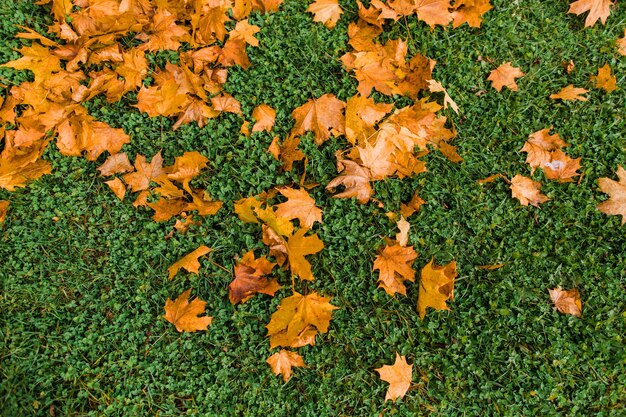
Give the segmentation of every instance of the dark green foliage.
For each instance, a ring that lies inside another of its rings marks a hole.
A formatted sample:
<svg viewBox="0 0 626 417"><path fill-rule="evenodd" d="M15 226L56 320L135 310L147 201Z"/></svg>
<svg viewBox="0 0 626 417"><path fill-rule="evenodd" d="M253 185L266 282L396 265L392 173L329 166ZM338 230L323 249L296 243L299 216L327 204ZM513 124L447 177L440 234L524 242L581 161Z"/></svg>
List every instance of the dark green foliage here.
<svg viewBox="0 0 626 417"><path fill-rule="evenodd" d="M299 179L304 166L297 162L293 173L284 173L266 150L273 136L262 132L247 139L238 133L242 120L235 115L222 115L200 130L194 123L171 132L172 121L140 114L131 93L121 103L109 104L100 96L87 105L93 116L131 134L132 142L123 150L150 156L161 149L168 164L185 151L198 150L211 160L209 168L194 182L225 203L224 208L191 231L165 240L174 222L154 223L149 212L118 200L97 175L95 162L61 156L52 144L45 156L53 164L53 173L13 193L0 192L0 199L11 200L10 212L0 234L0 416L38 415L81 416L358 416L397 415L617 416L626 414L625 291L626 230L617 216L606 216L594 208L606 197L597 190L596 179L613 176L618 164L626 165L626 59L617 55L614 43L626 25L626 8L620 2L605 25L583 30L584 18L566 14L568 1L495 1L481 29L430 29L412 17L389 26L384 38L408 38L411 53L420 52L438 61L434 74L461 107L461 116L446 111L460 132L455 142L466 161L455 166L435 151L427 156L428 172L412 179L376 182L376 196L386 207L333 198L322 187L336 175L334 151L348 147L344 139L331 140L318 149L307 135L301 145L309 160L307 180L323 184L310 192L324 211L324 223L314 228L327 247L311 258L316 281L307 285L339 305L328 333L317 337L317 345L299 349L310 368L298 370L287 384L272 374L264 361L270 354L264 327L282 297L289 294L289 276L281 271L282 289L274 299L261 295L235 308L228 303L227 288L234 259L252 248L265 254L259 225L242 224L233 213L233 201ZM334 31L313 22L302 0L287 0L279 13L250 18L261 27L259 48L248 48L252 68L231 70L226 90L240 100L247 121L255 105L265 103L277 109L276 133L283 138L292 126L291 111L309 99L330 92L345 100L356 92L356 83L342 68L338 59L347 49L346 24L357 16L354 2L341 2L346 12ZM422 322L415 311L418 284L409 284L408 297L391 298L377 288L371 263L385 236L393 236L395 225L383 215L409 200L415 189L429 203L411 218L411 242L420 254L414 266L420 270L433 256L439 264L456 258L460 273L450 312L430 311ZM531 175L519 151L529 133L552 125L569 144L568 154L582 158L581 183L559 184L534 173L551 200L537 208L520 206L502 180L480 186L475 181L494 173ZM0 4L0 62L17 58L16 23L44 32L51 21L46 7L23 0ZM164 302L190 287L207 303L207 313L215 318L207 333L180 334L162 318ZM414 386L402 401L383 403L386 386L373 370L393 361L396 350L414 364ZM560 103L547 97L569 83L590 89L589 76L608 61L621 89L611 94L592 89L588 102ZM546 290L558 285L579 288L583 298L583 317L579 319L554 312ZM486 79L490 71L507 60L525 72L518 93L493 91ZM204 258L199 276L182 272L168 283L166 268L202 243L215 250ZM20 84L29 74L0 68L5 83ZM474 266L507 262L497 271L478 270ZM560 63L573 58L577 68L569 76ZM171 54L153 54L150 61L162 65Z"/></svg>

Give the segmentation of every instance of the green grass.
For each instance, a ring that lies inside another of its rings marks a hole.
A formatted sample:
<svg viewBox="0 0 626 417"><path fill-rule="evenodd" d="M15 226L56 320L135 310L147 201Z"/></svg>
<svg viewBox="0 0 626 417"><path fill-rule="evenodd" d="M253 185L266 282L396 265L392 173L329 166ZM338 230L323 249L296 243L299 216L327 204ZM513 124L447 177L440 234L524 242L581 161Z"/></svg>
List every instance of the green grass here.
<svg viewBox="0 0 626 417"><path fill-rule="evenodd" d="M172 120L148 117L132 107L132 95L113 105L98 97L87 105L92 115L132 135L125 152L151 155L161 149L168 164L185 151L198 150L210 159L210 167L194 182L225 203L224 208L188 233L164 239L174 222L154 223L149 212L118 200L97 175L98 163L62 156L52 144L44 156L54 165L52 173L11 194L0 190L0 199L11 200L9 215L0 232L0 416L29 416L61 416L464 416L487 415L528 416L623 416L626 412L626 270L626 229L619 216L605 216L594 207L607 197L598 190L596 179L613 176L618 164L626 165L626 58L618 56L614 44L626 26L626 6L620 1L605 25L583 30L584 18L566 14L568 1L495 1L481 28L431 29L412 18L388 26L385 38L408 38L410 54L420 52L438 61L434 73L461 107L461 115L446 111L460 132L455 142L465 162L452 164L435 151L426 157L429 172L410 179L391 179L375 183L376 196L386 208L334 198L320 186L310 192L324 211L324 224L315 227L326 248L311 258L316 280L307 287L331 297L337 309L328 333L318 336L316 345L299 349L309 367L297 370L288 384L272 374L264 360L271 354L264 327L290 285L271 298L261 295L238 307L230 306L226 288L232 277L216 265L231 269L235 258L252 249L263 250L259 225L241 223L233 212L233 200L298 180L304 169L298 162L293 173L280 173L279 164L265 151L273 136L261 132L247 139L238 133L241 120L232 114L219 117L200 130L194 123L171 132ZM265 103L278 109L275 132L283 138L292 126L291 111L309 99L330 92L345 100L356 92L356 83L337 60L347 49L346 25L357 16L353 1L342 1L345 13L334 31L314 23L302 0L286 0L279 13L251 17L261 27L259 48L248 48L252 68L231 70L226 90L240 100L247 120L254 106ZM421 269L433 256L439 264L456 258L460 270L450 311L430 311L422 322L416 314L417 284L409 285L408 295L391 298L378 288L372 264L377 251L396 226L383 215L409 199L415 189L428 203L411 219L411 242L419 253L414 267ZM551 200L537 208L520 206L502 181L479 186L475 181L494 173L531 175L519 151L529 133L552 125L569 144L568 154L582 158L581 183L559 184L534 173ZM0 62L18 58L15 23L45 32L51 21L47 7L18 0L0 4ZM181 335L162 317L164 303L191 286L215 319L208 332ZM308 134L301 146L308 157L307 179L324 185L336 175L334 152L349 146L344 139L334 139L317 148ZM413 387L402 401L384 403L386 385L373 370L392 361L397 351L414 364ZM591 89L589 76L608 61L621 89L609 95L592 88L588 102L560 103L547 97L569 83ZM579 288L584 302L582 319L555 313L546 290L558 285ZM493 90L486 79L489 71L507 60L525 71L517 93ZM215 249L203 262L199 276L183 273L168 283L166 268L202 243ZM7 84L20 84L29 74L2 68L0 74ZM577 66L570 76L563 71L561 63L572 58ZM507 262L496 271L477 270L474 266ZM154 61L165 60L170 54L156 54Z"/></svg>

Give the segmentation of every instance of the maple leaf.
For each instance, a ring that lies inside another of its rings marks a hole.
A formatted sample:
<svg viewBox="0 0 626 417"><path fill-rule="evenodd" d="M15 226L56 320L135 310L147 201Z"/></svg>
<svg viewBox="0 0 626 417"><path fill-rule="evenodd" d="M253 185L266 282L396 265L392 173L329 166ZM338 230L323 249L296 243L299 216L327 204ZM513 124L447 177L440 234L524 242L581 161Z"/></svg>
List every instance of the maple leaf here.
<svg viewBox="0 0 626 417"><path fill-rule="evenodd" d="M360 203L364 204L368 202L373 192L370 183L371 175L368 169L359 165L355 162L343 159L337 161L337 165L340 175L336 178L332 180L327 184L326 189L332 192L340 185L345 187L344 191L333 196L335 198L348 198L355 197Z"/></svg>
<svg viewBox="0 0 626 417"><path fill-rule="evenodd" d="M0 224L4 223L5 221L8 210L8 208L10 204L10 202L5 200L0 200Z"/></svg>
<svg viewBox="0 0 626 417"><path fill-rule="evenodd" d="M518 86L515 79L521 77L525 75L520 69L511 65L511 62L507 62L492 71L487 79L492 82L492 87L496 89L499 93L504 86L513 91L518 91Z"/></svg>
<svg viewBox="0 0 626 417"><path fill-rule="evenodd" d="M182 268L188 271L188 272L197 274L199 273L200 263L198 258L207 254L213 250L204 245L202 245L196 249L183 257L168 268L169 277L170 281L176 274Z"/></svg>
<svg viewBox="0 0 626 417"><path fill-rule="evenodd" d="M166 50L177 50L181 47L181 42L186 42L190 40L189 34L187 28L176 24L176 16L165 9L158 9L151 21L148 30L150 33L149 40L137 48L143 51L147 50L151 51Z"/></svg>
<svg viewBox="0 0 626 417"><path fill-rule="evenodd" d="M143 78L148 74L148 63L144 52L138 49L132 49L125 52L122 55L123 62L115 68L115 72L124 78L125 89L132 89L141 86Z"/></svg>
<svg viewBox="0 0 626 417"><path fill-rule="evenodd" d="M154 210L155 212L152 218L158 222L163 222L167 221L173 217L182 213L187 208L187 204L184 200L178 199L173 199L161 198L155 202L147 202L147 194L145 199L142 204L147 206ZM137 200L134 204L139 202Z"/></svg>
<svg viewBox="0 0 626 417"><path fill-rule="evenodd" d="M315 206L315 201L305 189L296 190L289 187L278 188L278 191L289 200L288 201L277 205L276 208L277 208L276 212L277 216L285 218L289 220L295 219L299 219L301 227L309 229L313 226L314 222L322 222L322 210Z"/></svg>
<svg viewBox="0 0 626 417"><path fill-rule="evenodd" d="M105 183L114 193L121 201L123 200L126 193L126 188L122 181L118 178L114 178L113 180L105 181Z"/></svg>
<svg viewBox="0 0 626 417"><path fill-rule="evenodd" d="M315 343L315 336L318 332L323 333L327 332L332 315L332 311L339 308L330 304L330 298L326 298L313 292L304 296L296 292L292 296L282 299L277 311L273 313L269 324L266 326L271 348L278 346L297 347Z"/></svg>
<svg viewBox="0 0 626 417"><path fill-rule="evenodd" d="M570 7L567 13L572 13L578 15L589 12L585 21L585 27L592 27L599 19L604 26L606 20L610 14L613 3L611 0L577 0L570 4Z"/></svg>
<svg viewBox="0 0 626 417"><path fill-rule="evenodd" d="M276 11L280 8L279 7L283 2L283 0L252 0L252 7L257 10L265 12Z"/></svg>
<svg viewBox="0 0 626 417"><path fill-rule="evenodd" d="M282 374L283 379L286 383L291 378L292 372L292 367L307 367L302 358L303 357L296 353L282 349L281 350L268 358L266 362L270 365L272 372L276 375Z"/></svg>
<svg viewBox="0 0 626 417"><path fill-rule="evenodd" d="M403 398L408 390L409 390L412 378L412 365L409 365L405 356L400 356L397 352L394 365L385 365L374 370L379 373L381 380L390 383L385 397L385 401L390 400L394 401L399 398Z"/></svg>
<svg viewBox="0 0 626 417"><path fill-rule="evenodd" d="M571 100L575 100L585 101L589 100L581 95L588 92L588 90L581 88L577 88L570 84L562 89L557 93L551 95L548 97L552 99Z"/></svg>
<svg viewBox="0 0 626 417"><path fill-rule="evenodd" d="M434 80L427 80L429 87L430 92L444 92L444 99L443 106L445 110L449 105L458 115L459 111L458 105L452 100L447 91L442 85L442 84Z"/></svg>
<svg viewBox="0 0 626 417"><path fill-rule="evenodd" d="M492 9L492 5L490 4L490 0L456 0L454 4L454 10L452 14L453 22L453 27L456 28L460 26L464 23L466 23L471 27L479 28L483 20L482 16L488 11Z"/></svg>
<svg viewBox="0 0 626 417"><path fill-rule="evenodd" d="M308 131L314 131L316 145L320 145L333 136L337 136L344 133L345 119L343 113L345 106L345 102L338 100L333 94L326 94L316 99L311 99L301 106L295 109L291 115L296 121L294 126L291 131L291 135L301 135Z"/></svg>
<svg viewBox="0 0 626 417"><path fill-rule="evenodd" d="M128 185L130 190L134 192L148 189L151 180L165 173L162 167L163 161L160 150L158 153L153 156L149 164L144 156L137 153L134 165L136 170L137 171L123 175L124 182Z"/></svg>
<svg viewBox="0 0 626 417"><path fill-rule="evenodd" d="M256 107L255 107L252 113L252 117L255 119L255 123L252 128L252 132L256 132L263 131L270 132L275 122L276 115L276 111L271 107L265 104L262 104Z"/></svg>
<svg viewBox="0 0 626 417"><path fill-rule="evenodd" d="M191 289L182 293L174 302L168 298L165 305L165 319L176 326L178 332L193 332L203 330L207 330L212 321L212 317L206 316L198 317L205 312L205 308L206 302L196 298L189 302L188 300L190 295Z"/></svg>
<svg viewBox="0 0 626 417"><path fill-rule="evenodd" d="M534 173L536 168L541 167L548 179L554 179L560 182L571 182L573 177L579 175L576 171L580 168L580 158L573 159L566 155L560 148L569 145L561 139L558 133L551 135L549 134L550 128L546 128L531 134L520 151L527 152L526 162L531 166L531 173Z"/></svg>
<svg viewBox="0 0 626 417"><path fill-rule="evenodd" d="M293 232L294 227L292 223L287 219L277 215L273 207L267 207L264 209L258 208L254 208L256 216L277 233L282 236L290 236Z"/></svg>
<svg viewBox="0 0 626 417"><path fill-rule="evenodd" d="M4 151L0 155L0 187L10 191L14 191L16 187L24 187L28 181L34 180L51 172L51 167L50 163L40 158L46 148L47 142L39 142L25 149L21 149L19 154L13 156L10 151L10 147L5 145Z"/></svg>
<svg viewBox="0 0 626 417"><path fill-rule="evenodd" d="M151 118L159 115L167 117L179 113L185 106L189 99L187 95L179 91L179 83L175 80L167 80L162 83L164 84L151 87L142 87L137 96L138 103L135 106L141 111L147 113Z"/></svg>
<svg viewBox="0 0 626 417"><path fill-rule="evenodd" d="M549 198L540 192L541 187L541 183L534 181L531 179L521 175L517 175L511 179L511 188L513 197L518 199L522 205L526 206L530 204L536 207L540 204L549 200Z"/></svg>
<svg viewBox="0 0 626 417"><path fill-rule="evenodd" d="M374 127L393 107L393 104L375 103L372 98L356 95L348 100L346 104L345 125L345 133L346 137L353 145L363 143L376 133Z"/></svg>
<svg viewBox="0 0 626 417"><path fill-rule="evenodd" d="M259 223L256 217L255 212L256 209L260 209L262 202L254 196L248 197L237 200L234 204L234 212L238 215L239 219L245 223Z"/></svg>
<svg viewBox="0 0 626 417"><path fill-rule="evenodd" d="M560 150L556 150L550 153L550 160L543 162L541 166L547 179L557 180L560 182L573 182L572 177L580 175L577 171L580 167L580 158L573 159Z"/></svg>
<svg viewBox="0 0 626 417"><path fill-rule="evenodd" d="M611 73L611 69L608 63L602 67L598 69L598 74L590 77L591 81L595 83L596 88L600 88L609 93L617 89L616 83L617 81L615 76Z"/></svg>
<svg viewBox="0 0 626 417"><path fill-rule="evenodd" d="M211 100L214 110L221 112L227 112L239 115L242 115L241 106L239 101L229 94L225 93L221 95L216 97L212 97Z"/></svg>
<svg viewBox="0 0 626 417"><path fill-rule="evenodd" d="M434 259L430 259L432 260L422 269L421 274L418 299L417 304L417 310L422 320L425 317L427 308L431 307L437 310L450 310L445 301L454 299L454 282L457 275L457 269L455 260L444 266L439 266L434 264Z"/></svg>
<svg viewBox="0 0 626 417"><path fill-rule="evenodd" d="M198 152L194 151L190 152L186 152L181 156L176 157L173 165L165 169L168 179L187 184L194 177L200 173L198 172L207 167L208 159Z"/></svg>
<svg viewBox="0 0 626 417"><path fill-rule="evenodd" d="M192 202L187 204L184 209L190 211L197 211L198 214L202 216L214 215L223 206L223 202L211 199L206 190L198 190L194 191L187 187L186 189L192 197Z"/></svg>
<svg viewBox="0 0 626 417"><path fill-rule="evenodd" d="M23 56L17 59L0 65L2 67L12 68L18 70L26 69L32 71L36 81L41 80L42 81L50 77L51 74L62 70L60 63L60 59L52 53L50 49L37 43L33 42L31 46L24 46L17 51Z"/></svg>
<svg viewBox="0 0 626 417"><path fill-rule="evenodd" d="M597 207L598 210L606 214L613 215L622 215L622 225L626 224L626 170L618 165L617 171L616 173L619 181L615 181L609 178L602 178L598 179L600 191L609 195L609 199L601 203Z"/></svg>
<svg viewBox="0 0 626 417"><path fill-rule="evenodd" d="M263 232L262 239L263 243L268 246L270 250L269 255L274 257L278 265L283 266L288 256L288 248L287 243L284 238L277 233L270 227L264 224L262 227Z"/></svg>
<svg viewBox="0 0 626 417"><path fill-rule="evenodd" d="M400 245L401 246L405 247L408 243L408 233L410 229L410 225L402 215L400 219L400 220L397 221L397 226L399 230L399 231L396 235L396 240Z"/></svg>
<svg viewBox="0 0 626 417"><path fill-rule="evenodd" d="M311 281L314 279L311 269L311 265L305 258L306 255L314 254L321 251L324 247L323 243L316 234L309 236L304 236L308 229L300 228L296 233L288 238L287 242L289 263L292 274L297 276L301 279Z"/></svg>
<svg viewBox="0 0 626 417"><path fill-rule="evenodd" d="M448 11L451 9L450 0L414 0L414 6L418 19L423 21L433 29L435 25L447 26L452 19L452 14Z"/></svg>
<svg viewBox="0 0 626 417"><path fill-rule="evenodd" d="M273 296L280 286L275 278L271 280L263 276L270 273L276 264L269 261L264 257L255 259L253 251L249 251L243 257L235 266L234 271L234 279L229 285L229 299L232 304L243 303L252 297L255 293L261 293Z"/></svg>
<svg viewBox="0 0 626 417"><path fill-rule="evenodd" d="M340 17L343 12L337 1L339 0L316 0L315 2L309 5L307 11L314 14L313 21L322 23L330 29L334 28Z"/></svg>
<svg viewBox="0 0 626 417"><path fill-rule="evenodd" d="M379 288L383 288L387 293L392 296L398 293L406 296L406 288L403 281L414 281L415 272L412 265L418 254L415 251L412 246L406 247L397 242L393 242L387 244L374 260L373 270L379 270Z"/></svg>
<svg viewBox="0 0 626 417"><path fill-rule="evenodd" d="M426 204L426 201L420 198L417 192L415 192L411 200L407 204L401 203L400 208L400 213L404 218L408 218L420 209L421 205Z"/></svg>
<svg viewBox="0 0 626 417"><path fill-rule="evenodd" d="M550 297L555 307L555 309L564 314L570 314L576 317L580 317L582 314L582 306L580 294L578 289L564 290L559 287L552 289L548 289Z"/></svg>
<svg viewBox="0 0 626 417"><path fill-rule="evenodd" d="M255 47L259 45L259 41L253 36L261 30L258 26L250 24L247 19L238 22L233 30L231 30L229 35L231 40L237 40L239 39L250 45Z"/></svg>
<svg viewBox="0 0 626 417"><path fill-rule="evenodd" d="M109 176L121 173L125 173L134 170L134 167L129 163L128 157L126 153L122 152L123 153L117 153L109 156L105 162L100 166L96 169L100 172L100 176Z"/></svg>

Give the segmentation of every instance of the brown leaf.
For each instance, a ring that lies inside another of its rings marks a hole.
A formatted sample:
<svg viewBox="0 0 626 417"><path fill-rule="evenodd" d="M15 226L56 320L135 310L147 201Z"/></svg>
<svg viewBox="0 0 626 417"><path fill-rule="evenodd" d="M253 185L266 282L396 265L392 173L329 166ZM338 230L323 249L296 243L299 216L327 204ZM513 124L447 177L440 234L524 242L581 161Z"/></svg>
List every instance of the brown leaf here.
<svg viewBox="0 0 626 417"><path fill-rule="evenodd" d="M332 315L332 311L339 308L330 304L330 298L326 298L312 292L305 296L296 292L291 296L283 299L278 307L277 311L273 313L269 324L266 326L270 340L270 349L277 346L298 347L315 343L315 336L318 332L323 333L327 332Z"/></svg>
<svg viewBox="0 0 626 417"><path fill-rule="evenodd" d="M374 261L373 270L379 270L379 288L383 288L390 296L399 293L406 296L406 288L403 281L414 281L415 272L412 265L418 254L415 251L412 246L406 247L401 246L398 242L393 242L387 244Z"/></svg>
<svg viewBox="0 0 626 417"><path fill-rule="evenodd" d="M150 163L147 162L146 158L142 155L137 154L135 161L136 172L126 174L122 177L132 192L140 191L148 189L151 180L165 173L162 167L163 161L160 151L153 156Z"/></svg>
<svg viewBox="0 0 626 417"><path fill-rule="evenodd" d="M204 245L202 245L182 258L173 264L168 268L169 277L170 281L176 274L182 268L188 271L188 272L197 274L199 273L200 263L198 258L207 254L213 250Z"/></svg>
<svg viewBox="0 0 626 417"><path fill-rule="evenodd" d="M134 167L130 163L128 157L126 153L123 152L111 155L107 158L107 160L96 170L100 171L100 176L109 176L117 174L124 173L134 170Z"/></svg>
<svg viewBox="0 0 626 417"><path fill-rule="evenodd" d="M340 17L343 12L337 1L339 0L316 0L315 2L310 4L307 11L314 14L313 21L322 23L330 29L334 28Z"/></svg>
<svg viewBox="0 0 626 417"><path fill-rule="evenodd" d="M345 127L346 138L354 145L365 143L369 138L375 134L374 126L393 108L393 104L377 103L371 98L355 95L349 99L346 104Z"/></svg>
<svg viewBox="0 0 626 417"><path fill-rule="evenodd" d="M295 352L292 352L282 349L281 350L268 358L266 362L270 365L272 372L276 375L282 374L283 379L286 383L291 378L292 372L292 367L306 367L302 357Z"/></svg>
<svg viewBox="0 0 626 417"><path fill-rule="evenodd" d="M289 187L278 188L278 191L289 200L288 201L277 205L276 215L285 218L289 220L296 219L300 220L300 226L305 228L310 229L316 221L322 223L322 210L315 205L315 200L311 198L308 192L304 189L297 190Z"/></svg>
<svg viewBox="0 0 626 417"><path fill-rule="evenodd" d="M121 201L123 200L126 193L126 188L122 181L118 178L117 177L112 180L106 181L105 182L114 193Z"/></svg>
<svg viewBox="0 0 626 417"><path fill-rule="evenodd" d="M174 325L179 332L193 332L203 330L207 330L212 321L212 317L204 316L198 317L205 312L205 302L197 298L189 302L188 299L190 295L191 289L182 293L175 301L167 298L165 308L165 319Z"/></svg>
<svg viewBox="0 0 626 417"><path fill-rule="evenodd" d="M251 116L255 119L255 123L252 128L252 132L266 131L270 132L274 125L276 116L276 111L271 107L265 104L261 104L254 109Z"/></svg>
<svg viewBox="0 0 626 417"><path fill-rule="evenodd" d="M579 15L589 11L589 13L585 21L585 27L592 27L599 19L604 26L606 20L610 14L613 4L611 0L577 0L570 4L570 7L568 13Z"/></svg>
<svg viewBox="0 0 626 417"><path fill-rule="evenodd" d="M611 69L608 63L602 67L598 69L598 74L594 76L591 76L591 81L595 84L596 88L602 89L608 93L616 90L617 88L616 83L617 81L615 76L611 73Z"/></svg>
<svg viewBox="0 0 626 417"><path fill-rule="evenodd" d="M447 26L452 19L452 14L448 11L451 9L450 0L414 0L415 9L418 19L423 21L432 28L436 25Z"/></svg>
<svg viewBox="0 0 626 417"><path fill-rule="evenodd" d="M337 165L340 175L327 184L326 189L332 192L340 185L345 187L344 191L333 196L335 198L348 198L355 197L360 203L364 204L368 202L373 192L370 185L371 175L368 169L363 167L352 161L343 159L337 161Z"/></svg>
<svg viewBox="0 0 626 417"><path fill-rule="evenodd" d="M182 213L187 208L187 204L184 200L180 199L175 199L161 198L157 201L152 203L145 200L145 205L149 207L156 212L153 214L153 220L159 222L164 222L169 220L173 217ZM138 200L133 204L138 203ZM139 197L136 199L139 200Z"/></svg>
<svg viewBox="0 0 626 417"><path fill-rule="evenodd" d="M439 266L434 263L434 259L430 259L432 260L422 269L420 281L417 309L421 319L425 317L427 308L431 307L437 310L450 310L445 301L454 299L454 281L458 274L455 260L444 266Z"/></svg>
<svg viewBox="0 0 626 417"><path fill-rule="evenodd" d="M618 181L615 181L609 178L602 178L598 179L600 191L609 195L609 199L601 203L597 207L598 210L606 214L613 215L622 215L622 225L626 224L626 170L618 165L617 173Z"/></svg>
<svg viewBox="0 0 626 417"><path fill-rule="evenodd" d="M412 378L412 365L409 365L405 356L400 356L397 352L395 362L393 365L385 365L374 370L379 373L381 379L390 384L385 397L385 401L390 400L394 401L399 398L403 398L410 387Z"/></svg>
<svg viewBox="0 0 626 417"><path fill-rule="evenodd" d="M294 126L291 131L291 135L301 135L308 131L314 131L316 145L320 145L333 136L337 136L344 133L345 121L343 111L345 107L345 103L339 100L333 94L326 94L317 99L312 99L303 105L295 109L291 115L296 121Z"/></svg>
<svg viewBox="0 0 626 417"><path fill-rule="evenodd" d="M575 100L585 101L589 100L581 95L588 92L588 90L581 88L577 88L570 84L562 89L557 93L550 95L550 98L552 99L571 100L569 101Z"/></svg>
<svg viewBox="0 0 626 417"><path fill-rule="evenodd" d="M243 257L234 267L234 279L229 285L229 299L232 304L243 303L252 297L255 293L261 293L273 296L280 287L276 279L269 280L265 275L269 274L276 265L276 264L269 261L264 257L255 259L253 251L249 251Z"/></svg>
<svg viewBox="0 0 626 417"><path fill-rule="evenodd" d="M549 198L540 192L541 187L541 183L534 181L531 179L521 175L517 175L511 179L511 188L513 197L518 199L522 205L526 206L530 204L536 207L540 204L549 200Z"/></svg>
<svg viewBox="0 0 626 417"><path fill-rule="evenodd" d="M488 78L488 80L492 82L492 87L496 89L499 93L504 86L513 91L518 91L518 86L515 79L521 77L525 75L520 69L511 65L511 62L506 62L491 72Z"/></svg>
<svg viewBox="0 0 626 417"><path fill-rule="evenodd" d="M551 299L555 306L555 309L564 314L570 314L577 317L581 317L582 313L582 306L580 294L578 289L564 290L559 287L552 289L548 289Z"/></svg>
<svg viewBox="0 0 626 417"><path fill-rule="evenodd" d="M293 168L293 162L300 161L305 158L305 155L298 147L301 139L291 136L284 140L280 148L280 152L279 157L283 164L282 169L287 172L290 172Z"/></svg>

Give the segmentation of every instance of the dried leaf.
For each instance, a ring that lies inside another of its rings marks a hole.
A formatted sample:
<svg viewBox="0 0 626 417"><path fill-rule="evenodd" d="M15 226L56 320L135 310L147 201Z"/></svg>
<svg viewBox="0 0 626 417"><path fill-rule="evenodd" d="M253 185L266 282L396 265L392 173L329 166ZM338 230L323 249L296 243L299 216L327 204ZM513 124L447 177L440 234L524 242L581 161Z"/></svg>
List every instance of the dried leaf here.
<svg viewBox="0 0 626 417"><path fill-rule="evenodd" d="M439 266L434 264L434 258L422 270L421 274L419 292L417 305L417 309L421 319L425 317L427 308L431 307L437 310L450 310L445 301L454 299L454 281L458 274L455 260L444 266Z"/></svg>
<svg viewBox="0 0 626 417"><path fill-rule="evenodd" d="M616 81L617 83L616 77L611 73L611 69L608 63L602 67L598 69L598 74L594 76L591 76L591 81L595 84L596 88L602 89L608 93L616 90L617 88Z"/></svg>
<svg viewBox="0 0 626 417"><path fill-rule="evenodd" d="M322 223L322 210L317 207L314 200L305 189L301 189L297 190L289 187L278 188L279 192L288 199L288 201L277 205L276 215L285 218L289 220L296 219L300 220L300 226L305 228L310 229L316 221Z"/></svg>
<svg viewBox="0 0 626 417"><path fill-rule="evenodd" d="M271 107L265 104L261 104L254 109L251 116L255 119L255 123L252 128L252 132L266 131L270 132L274 125L276 116L276 111Z"/></svg>
<svg viewBox="0 0 626 417"><path fill-rule="evenodd" d="M525 75L520 69L511 65L511 62L506 62L491 72L488 78L488 80L492 82L492 87L496 89L499 93L504 86L513 91L518 91L518 86L515 79L521 77Z"/></svg>
<svg viewBox="0 0 626 417"><path fill-rule="evenodd" d="M526 206L530 204L536 207L540 204L549 200L549 198L540 192L541 187L541 183L534 181L531 179L521 175L517 175L511 179L511 188L513 197L518 199L522 205Z"/></svg>
<svg viewBox="0 0 626 417"><path fill-rule="evenodd" d="M243 303L252 297L255 293L261 293L273 296L280 287L276 279L266 279L265 275L269 274L276 265L276 264L269 261L264 257L255 259L253 251L249 251L243 257L234 267L234 279L229 285L229 299L232 304Z"/></svg>
<svg viewBox="0 0 626 417"><path fill-rule="evenodd" d="M268 358L266 362L270 365L272 372L276 375L282 374L283 379L286 383L291 378L292 372L292 367L306 367L302 357L298 353L281 349L281 350Z"/></svg>
<svg viewBox="0 0 626 417"><path fill-rule="evenodd" d="M611 0L577 0L570 4L570 7L567 13L572 13L578 15L589 12L585 21L585 27L592 27L599 19L604 26L606 20L610 14L613 4Z"/></svg>
<svg viewBox="0 0 626 417"><path fill-rule="evenodd" d="M316 145L320 145L333 136L337 136L344 133L345 119L343 113L345 107L345 103L339 100L332 94L326 94L317 99L312 99L303 105L295 109L291 115L296 121L294 126L291 131L291 135L301 135L308 131L314 131Z"/></svg>
<svg viewBox="0 0 626 417"><path fill-rule="evenodd" d="M203 330L207 330L212 321L212 317L204 316L198 317L205 312L205 302L197 298L189 302L188 299L190 295L191 289L182 293L175 301L167 298L165 308L165 319L174 325L179 332L193 332Z"/></svg>
<svg viewBox="0 0 626 417"><path fill-rule="evenodd" d="M412 365L409 365L405 356L400 356L397 352L394 365L385 365L374 370L379 373L381 379L390 384L385 397L385 401L390 400L394 401L399 398L403 398L410 387L412 378Z"/></svg>
<svg viewBox="0 0 626 417"><path fill-rule="evenodd" d="M565 101L568 100L572 101L574 100L587 101L588 99L581 94L587 94L588 90L581 88L577 88L570 84L562 89L557 93L550 95L550 99L560 99Z"/></svg>
<svg viewBox="0 0 626 417"><path fill-rule="evenodd" d="M197 274L199 273L200 263L198 258L207 254L213 250L203 244L202 245L173 264L168 268L169 277L170 281L176 275L178 271L182 268L188 271L188 272Z"/></svg>
<svg viewBox="0 0 626 417"><path fill-rule="evenodd" d="M609 195L609 199L601 203L597 207L598 210L606 214L613 215L622 215L622 225L626 224L626 170L618 165L617 173L618 181L615 181L609 178L602 178L598 179L600 191Z"/></svg>
<svg viewBox="0 0 626 417"><path fill-rule="evenodd" d="M109 176L117 174L124 173L134 170L133 166L129 162L127 154L122 152L112 155L110 155L107 159L97 170L100 171L100 176Z"/></svg>
<svg viewBox="0 0 626 417"><path fill-rule="evenodd" d="M124 184L120 179L116 177L112 180L106 181L105 182L118 198L119 198L122 202L126 193L126 188Z"/></svg>
<svg viewBox="0 0 626 417"><path fill-rule="evenodd" d="M373 270L379 270L379 288L383 288L388 294L392 296L398 293L406 296L406 288L403 281L414 281L415 270L412 267L413 262L416 258L417 254L412 246L404 247L395 241L386 245L384 249L380 252L374 262Z"/></svg>
<svg viewBox="0 0 626 417"><path fill-rule="evenodd" d="M554 303L555 309L564 314L570 314L576 317L581 317L582 313L582 306L580 294L578 289L564 290L559 287L552 289L548 289L552 302Z"/></svg>
<svg viewBox="0 0 626 417"><path fill-rule="evenodd" d="M337 1L339 0L317 0L308 7L307 11L314 14L313 21L322 23L330 29L334 28L340 17L343 12Z"/></svg>

